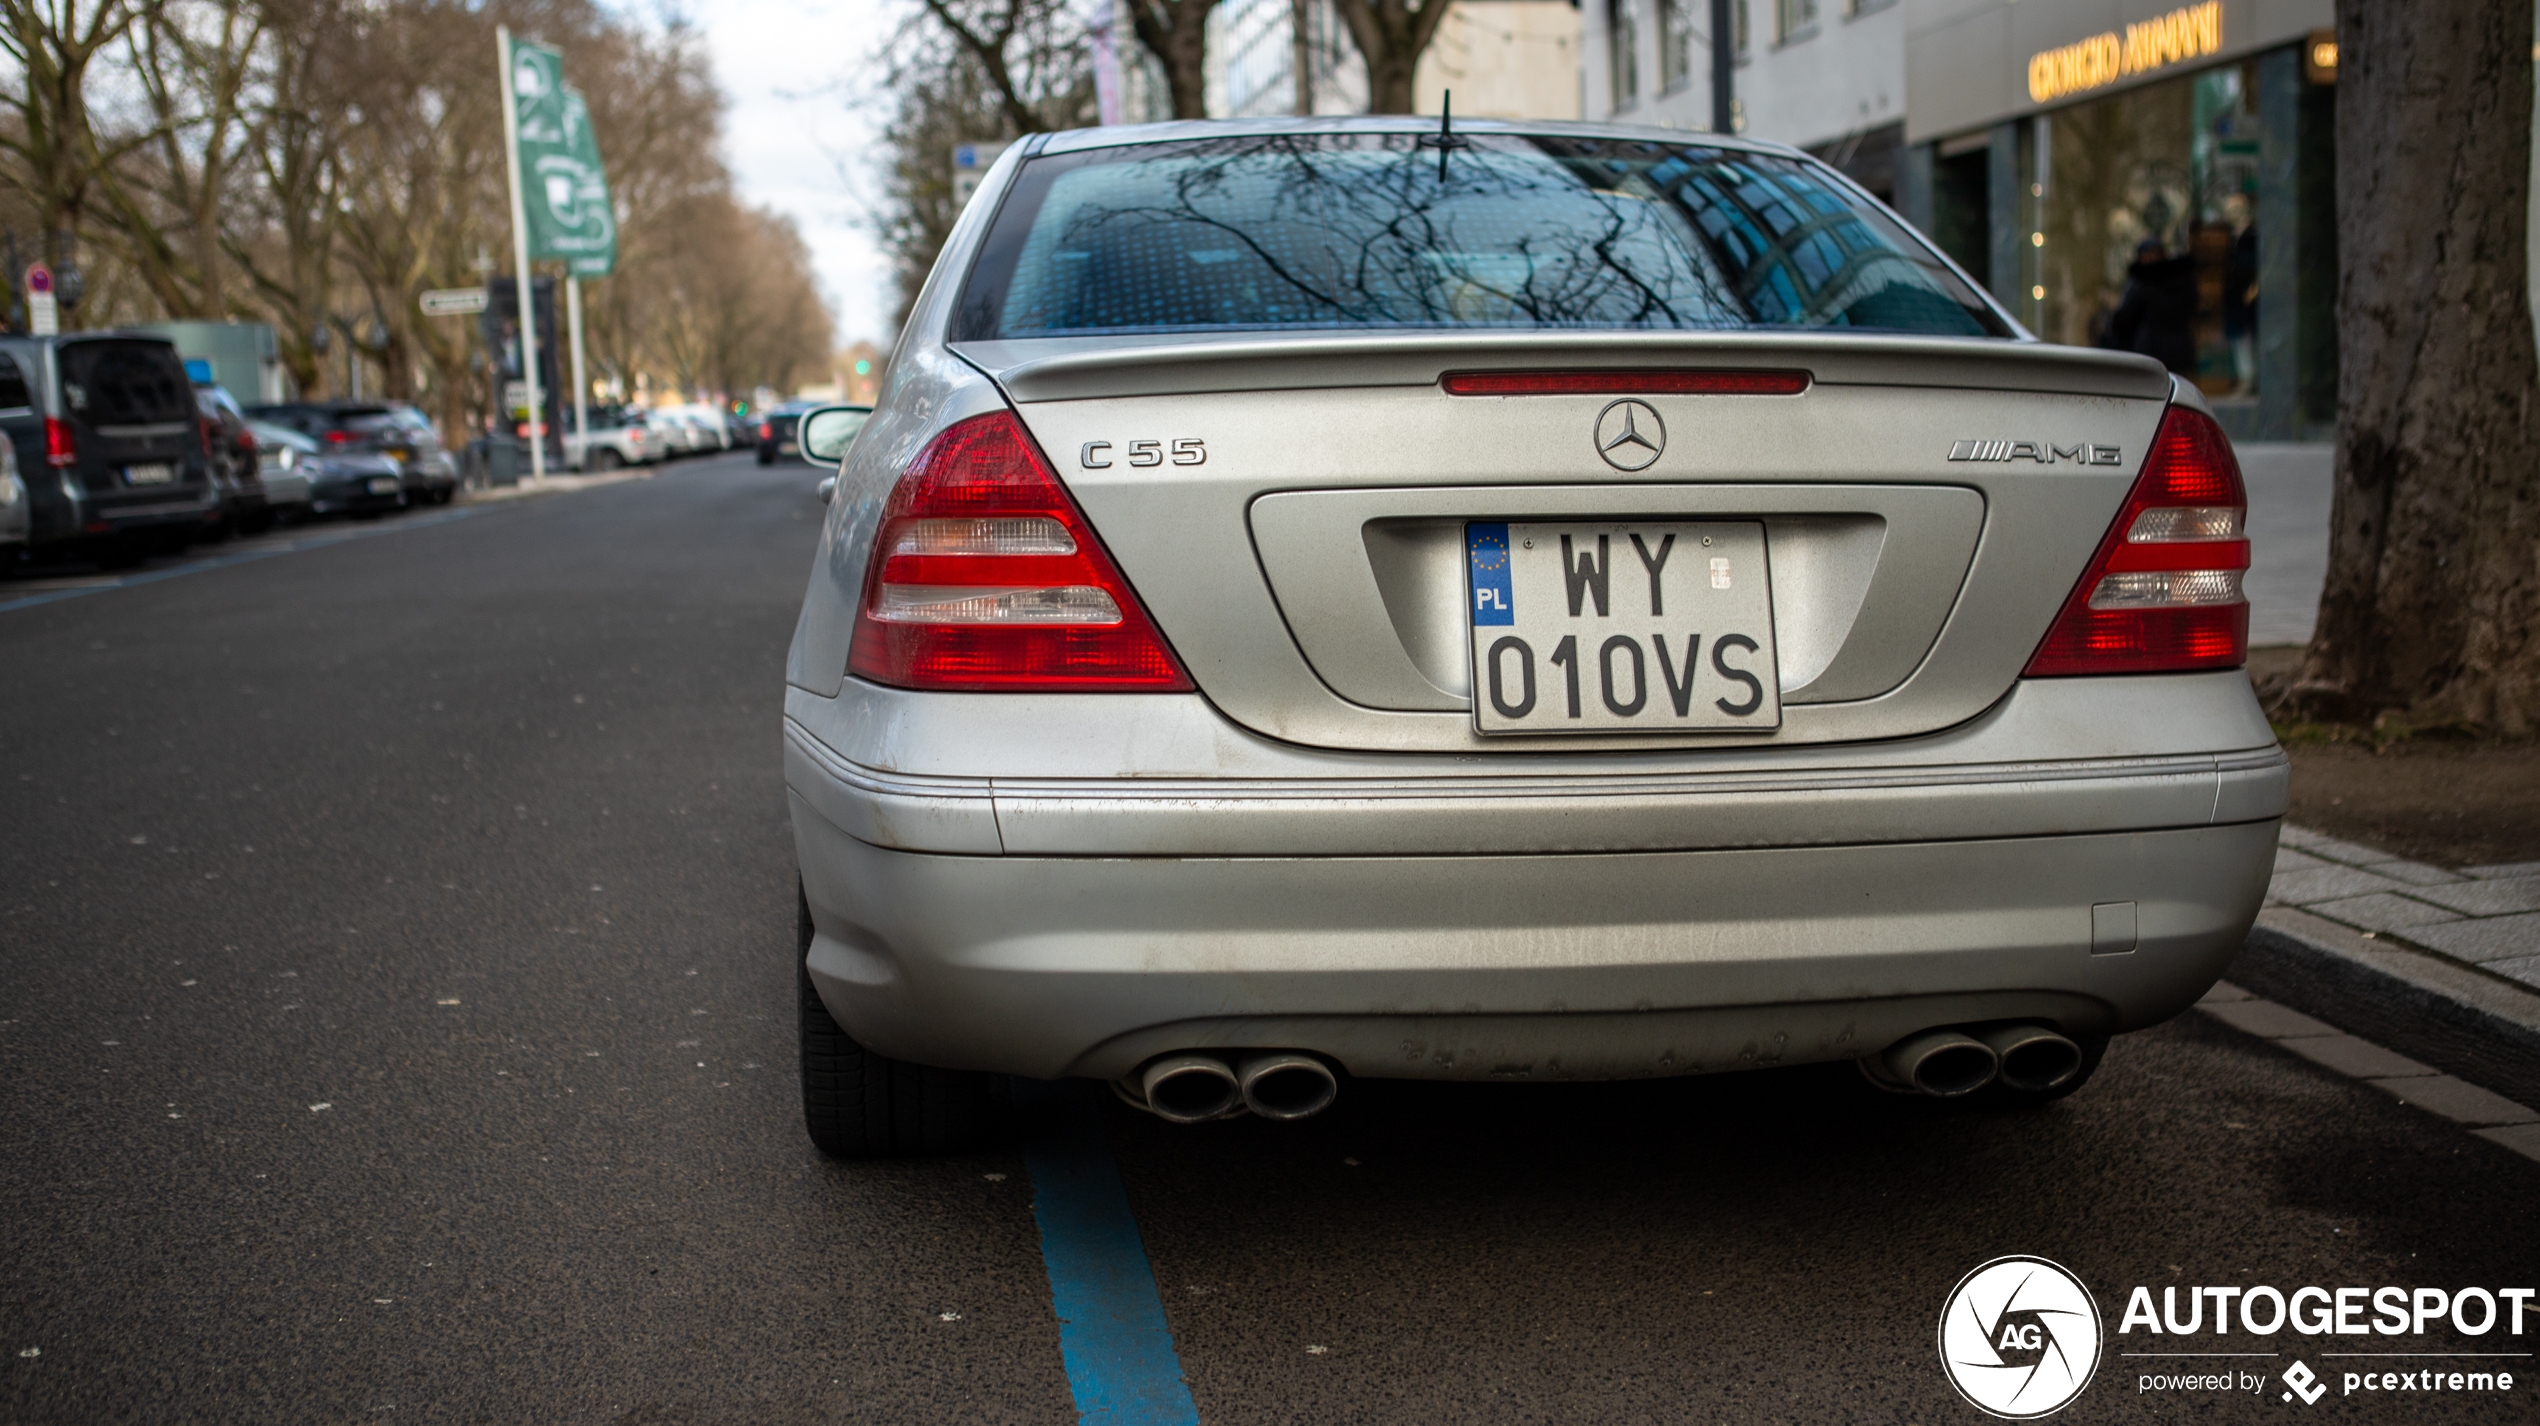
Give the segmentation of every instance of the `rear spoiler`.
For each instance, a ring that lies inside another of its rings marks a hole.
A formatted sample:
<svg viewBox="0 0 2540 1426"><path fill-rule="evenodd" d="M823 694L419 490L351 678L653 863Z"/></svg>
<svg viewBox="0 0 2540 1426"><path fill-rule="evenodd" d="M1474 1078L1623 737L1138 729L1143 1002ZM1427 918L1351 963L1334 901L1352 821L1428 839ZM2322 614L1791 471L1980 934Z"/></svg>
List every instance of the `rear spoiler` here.
<svg viewBox="0 0 2540 1426"><path fill-rule="evenodd" d="M1016 402L1320 388L1432 386L1449 370L1527 369L1805 369L1817 384L1972 389L2163 400L2173 392L2170 374L2155 360L2137 354L2001 339L1769 332L1613 332L1459 331L1101 336L957 343L950 350L997 381Z"/></svg>

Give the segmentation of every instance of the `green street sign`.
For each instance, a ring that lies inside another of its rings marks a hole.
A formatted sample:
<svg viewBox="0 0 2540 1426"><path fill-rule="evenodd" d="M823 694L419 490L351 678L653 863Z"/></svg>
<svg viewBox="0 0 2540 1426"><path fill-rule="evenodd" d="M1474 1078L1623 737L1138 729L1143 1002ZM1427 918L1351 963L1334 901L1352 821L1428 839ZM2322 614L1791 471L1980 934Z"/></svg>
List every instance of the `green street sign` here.
<svg viewBox="0 0 2540 1426"><path fill-rule="evenodd" d="M563 84L561 52L545 46L516 41L512 47L513 87L519 134L519 163L532 259L562 259L576 277L603 277L613 270L616 254L615 219L603 167L583 97Z"/></svg>

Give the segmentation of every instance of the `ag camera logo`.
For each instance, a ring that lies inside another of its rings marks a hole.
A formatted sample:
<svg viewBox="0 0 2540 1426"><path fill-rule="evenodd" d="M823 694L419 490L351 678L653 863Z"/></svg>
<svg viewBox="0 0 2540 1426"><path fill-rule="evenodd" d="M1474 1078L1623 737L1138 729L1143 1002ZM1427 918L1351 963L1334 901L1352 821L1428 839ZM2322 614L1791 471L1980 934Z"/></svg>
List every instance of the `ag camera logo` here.
<svg viewBox="0 0 2540 1426"><path fill-rule="evenodd" d="M2092 1296L2074 1274L2048 1259L2008 1255L1983 1264L1961 1279L1946 1301L1939 1329L1939 1350L1946 1375L1962 1397L1980 1410L2003 1419L2026 1420L2049 1416L2074 1401L2089 1384L2102 1352L2103 1325Z"/></svg>

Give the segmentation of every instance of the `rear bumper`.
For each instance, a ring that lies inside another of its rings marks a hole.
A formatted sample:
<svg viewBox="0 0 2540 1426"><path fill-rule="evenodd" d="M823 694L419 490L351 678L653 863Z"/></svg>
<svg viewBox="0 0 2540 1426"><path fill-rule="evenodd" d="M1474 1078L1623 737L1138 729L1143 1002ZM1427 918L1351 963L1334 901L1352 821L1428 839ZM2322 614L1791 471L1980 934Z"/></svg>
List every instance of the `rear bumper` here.
<svg viewBox="0 0 2540 1426"><path fill-rule="evenodd" d="M36 542L46 544L73 542L174 526L197 527L218 515L222 504L219 493L207 489L166 500L115 505L90 504L78 510L78 521L58 523L39 521L33 537Z"/></svg>
<svg viewBox="0 0 2540 1426"><path fill-rule="evenodd" d="M841 700L790 693L785 754L798 856L817 931L809 967L839 1021L880 1052L923 1063L1036 1075L1117 1075L1159 1052L1205 1046L1313 1049L1366 1076L1624 1077L1854 1057L1931 1027L2021 1017L2092 1035L2156 1024L2196 1000L2235 954L2261 903L2286 798L2287 763L2239 674L2024 682L1983 718L1931 738L1847 747L1490 759L1325 754L1228 731L1199 698L967 699L873 691L851 679Z"/></svg>
<svg viewBox="0 0 2540 1426"><path fill-rule="evenodd" d="M2033 1018L2081 1035L2142 1029L2184 1010L2221 975L2257 913L2274 853L2277 821L2097 836L1614 855L1216 859L963 857L887 851L850 837L795 798L795 831L816 932L808 966L825 1002L848 1031L879 1052L922 1063L1024 1074L1116 1077L1161 1052L1200 1047L1279 1047L1321 1052L1363 1077L1610 1079L1854 1058L1928 1027Z"/></svg>

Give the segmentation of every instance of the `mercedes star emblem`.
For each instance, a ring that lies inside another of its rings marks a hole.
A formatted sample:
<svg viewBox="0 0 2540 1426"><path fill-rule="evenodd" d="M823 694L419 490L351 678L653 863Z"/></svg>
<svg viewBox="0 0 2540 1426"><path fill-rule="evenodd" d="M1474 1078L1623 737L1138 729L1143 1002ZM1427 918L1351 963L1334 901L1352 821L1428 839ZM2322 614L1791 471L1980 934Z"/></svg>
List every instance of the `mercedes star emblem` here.
<svg viewBox="0 0 2540 1426"><path fill-rule="evenodd" d="M1653 407L1637 399L1621 399L1608 404L1600 413L1593 432L1597 451L1611 466L1627 472L1643 470L1660 458L1666 438L1663 422Z"/></svg>

